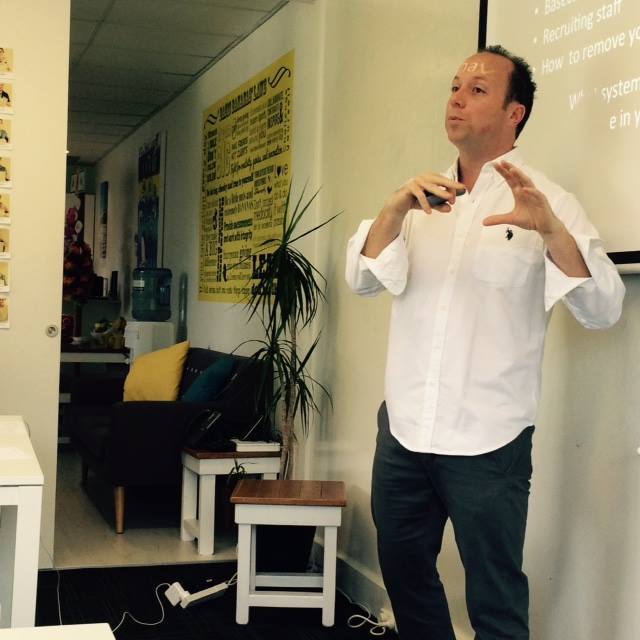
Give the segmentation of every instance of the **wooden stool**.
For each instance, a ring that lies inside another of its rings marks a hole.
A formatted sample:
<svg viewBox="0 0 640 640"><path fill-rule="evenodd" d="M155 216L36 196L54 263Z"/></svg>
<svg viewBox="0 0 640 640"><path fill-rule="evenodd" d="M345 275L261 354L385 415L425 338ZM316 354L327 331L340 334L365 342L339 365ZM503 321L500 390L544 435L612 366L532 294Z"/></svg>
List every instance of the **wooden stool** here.
<svg viewBox="0 0 640 640"><path fill-rule="evenodd" d="M250 606L322 608L322 625L331 627L334 623L335 607L337 528L341 522L341 510L346 504L346 495L344 483L335 481L311 481L257 480L243 479L237 484L230 501L235 504L235 520L238 525L238 568L236 622L240 624L248 623ZM323 573L256 573L256 525L281 525L324 526L324 562ZM322 588L322 591L257 591L257 587L308 588Z"/></svg>

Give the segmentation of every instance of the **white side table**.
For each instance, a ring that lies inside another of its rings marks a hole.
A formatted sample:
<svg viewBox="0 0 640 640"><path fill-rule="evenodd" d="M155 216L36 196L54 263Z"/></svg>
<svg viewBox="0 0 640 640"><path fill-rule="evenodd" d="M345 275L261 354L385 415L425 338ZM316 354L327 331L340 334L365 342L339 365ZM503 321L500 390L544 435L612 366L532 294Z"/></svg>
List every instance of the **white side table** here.
<svg viewBox="0 0 640 640"><path fill-rule="evenodd" d="M35 622L35 614L43 477L43 475L33 449L26 425L21 416L0 416L0 610L0 628L17 627L32 627Z"/></svg>
<svg viewBox="0 0 640 640"><path fill-rule="evenodd" d="M87 624L39 627L0 630L0 640L112 640L116 639L107 623L101 623L97 624Z"/></svg>
<svg viewBox="0 0 640 640"><path fill-rule="evenodd" d="M185 448L182 454L183 473L181 515L181 539L185 541L198 540L197 547L199 554L208 555L214 554L215 500L216 475L229 475L236 467L236 463L242 466L248 474L261 474L263 478L275 479L279 470L280 456L279 451L257 452L221 452L201 451Z"/></svg>

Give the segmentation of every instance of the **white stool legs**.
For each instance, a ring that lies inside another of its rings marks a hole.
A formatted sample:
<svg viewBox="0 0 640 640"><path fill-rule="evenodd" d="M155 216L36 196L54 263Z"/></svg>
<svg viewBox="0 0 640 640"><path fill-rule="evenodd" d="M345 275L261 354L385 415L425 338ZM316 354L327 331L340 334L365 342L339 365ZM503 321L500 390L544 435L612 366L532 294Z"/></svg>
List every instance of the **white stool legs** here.
<svg viewBox="0 0 640 640"><path fill-rule="evenodd" d="M255 551L251 543L255 541L255 535L254 526L249 524L238 524L238 533L237 597L236 608L236 622L239 624L247 624L249 619L249 604L250 584L255 581L255 563L252 568L251 560L255 558ZM254 577L251 576L253 567Z"/></svg>
<svg viewBox="0 0 640 640"><path fill-rule="evenodd" d="M334 625L335 617L336 562L337 544L337 526L324 526L324 565L322 574L302 573L280 573L274 574L256 573L256 524L238 524L238 547L236 621L239 624L247 624L249 620L249 607L254 606L299 607L322 608L322 625L329 627ZM322 587L322 592L310 591L258 591L255 587L272 587L289 588Z"/></svg>
<svg viewBox="0 0 640 640"><path fill-rule="evenodd" d="M337 541L337 527L333 526L325 526L324 531L324 567L322 621L323 625L328 627L333 626L335 614L336 567Z"/></svg>

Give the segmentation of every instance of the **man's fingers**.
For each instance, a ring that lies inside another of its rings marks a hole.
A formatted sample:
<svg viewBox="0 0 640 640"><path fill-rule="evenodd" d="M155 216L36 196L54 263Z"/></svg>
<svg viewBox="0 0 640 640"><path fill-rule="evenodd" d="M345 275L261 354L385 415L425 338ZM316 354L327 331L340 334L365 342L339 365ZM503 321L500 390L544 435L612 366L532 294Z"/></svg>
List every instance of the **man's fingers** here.
<svg viewBox="0 0 640 640"><path fill-rule="evenodd" d="M414 180L424 185L429 184L441 189L445 189L453 193L457 190L466 189L465 185L459 182L442 175L434 173L424 173L415 177Z"/></svg>
<svg viewBox="0 0 640 640"><path fill-rule="evenodd" d="M431 214L431 207L428 202L427 197L423 189L417 184L415 180L412 180L407 183L407 187L411 193L419 203L421 207L426 213Z"/></svg>
<svg viewBox="0 0 640 640"><path fill-rule="evenodd" d="M506 214L498 214L489 216L483 219L483 226L493 226L501 224L513 224L512 216L511 212Z"/></svg>
<svg viewBox="0 0 640 640"><path fill-rule="evenodd" d="M507 183L512 189L516 187L520 186L520 182L517 178L515 174L510 171L503 163L494 163L494 167L499 174L504 178Z"/></svg>
<svg viewBox="0 0 640 640"><path fill-rule="evenodd" d="M411 193L420 206L426 213L430 213L434 208L442 212L447 212L451 211L451 205L455 202L457 190L466 190L465 185L459 182L435 173L424 173L408 180L404 187ZM446 200L442 205L431 206L427 199L431 194Z"/></svg>
<svg viewBox="0 0 640 640"><path fill-rule="evenodd" d="M535 188L535 186L531 179L522 171L514 165L505 161L493 164L494 166L511 187L523 187Z"/></svg>
<svg viewBox="0 0 640 640"><path fill-rule="evenodd" d="M505 163L507 166L511 174L515 175L520 182L523 187L535 188L533 181L529 177L529 176L516 166L509 163Z"/></svg>

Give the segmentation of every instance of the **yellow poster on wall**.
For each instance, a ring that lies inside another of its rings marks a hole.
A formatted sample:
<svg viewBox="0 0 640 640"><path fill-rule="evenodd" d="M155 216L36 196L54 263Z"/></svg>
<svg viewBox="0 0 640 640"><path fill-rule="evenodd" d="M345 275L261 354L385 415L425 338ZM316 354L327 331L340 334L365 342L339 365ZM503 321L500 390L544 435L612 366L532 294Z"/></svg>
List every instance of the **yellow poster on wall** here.
<svg viewBox="0 0 640 640"><path fill-rule="evenodd" d="M264 240L280 236L291 168L292 91L295 53L291 51L203 112L202 171L199 258L199 300L237 302L246 299L252 280L267 259L267 253L258 249Z"/></svg>

